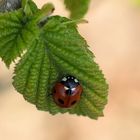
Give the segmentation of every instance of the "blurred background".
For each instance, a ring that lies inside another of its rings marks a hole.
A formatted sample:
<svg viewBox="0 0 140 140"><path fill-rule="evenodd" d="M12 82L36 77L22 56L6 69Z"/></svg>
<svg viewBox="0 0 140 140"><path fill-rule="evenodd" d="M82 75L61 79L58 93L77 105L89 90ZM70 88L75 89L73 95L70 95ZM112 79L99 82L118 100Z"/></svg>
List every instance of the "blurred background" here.
<svg viewBox="0 0 140 140"><path fill-rule="evenodd" d="M92 0L88 14L84 17L90 22L87 24L79 24L79 30L82 35L87 41L96 57L96 61L100 66L104 73L110 86L109 93L108 103L104 111L105 116L96 120L92 120L86 117L77 117L76 115L60 114L53 116L46 112L39 111L31 104L25 101L21 95L15 91L11 84L12 78L13 66L8 70L2 62L0 62L0 134L0 140L140 140L140 4L138 0ZM54 14L58 14L64 16L68 16L69 13L66 11L62 0L50 0L56 7ZM44 3L48 2L48 0L34 0L40 8Z"/></svg>

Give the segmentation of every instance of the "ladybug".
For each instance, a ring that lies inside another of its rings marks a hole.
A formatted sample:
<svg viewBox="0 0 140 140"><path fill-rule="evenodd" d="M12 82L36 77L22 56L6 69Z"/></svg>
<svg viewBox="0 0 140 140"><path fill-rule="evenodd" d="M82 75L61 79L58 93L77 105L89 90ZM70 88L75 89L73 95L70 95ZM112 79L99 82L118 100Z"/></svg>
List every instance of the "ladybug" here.
<svg viewBox="0 0 140 140"><path fill-rule="evenodd" d="M55 84L53 92L53 98L55 103L59 106L63 108L69 108L75 104L79 101L82 93L82 89L83 91L82 87L77 79L73 76L64 76L61 80L61 81Z"/></svg>

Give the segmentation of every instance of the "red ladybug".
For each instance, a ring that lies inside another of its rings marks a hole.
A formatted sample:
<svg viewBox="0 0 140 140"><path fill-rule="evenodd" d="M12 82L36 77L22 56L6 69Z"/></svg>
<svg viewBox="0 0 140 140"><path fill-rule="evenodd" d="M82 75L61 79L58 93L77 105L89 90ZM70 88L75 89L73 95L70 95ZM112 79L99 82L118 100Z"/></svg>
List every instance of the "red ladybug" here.
<svg viewBox="0 0 140 140"><path fill-rule="evenodd" d="M78 102L80 99L82 91L82 87L79 83L79 82L75 77L71 76L67 76L63 77L61 81L55 84L54 89L53 96L55 103L59 106L63 108L69 108Z"/></svg>

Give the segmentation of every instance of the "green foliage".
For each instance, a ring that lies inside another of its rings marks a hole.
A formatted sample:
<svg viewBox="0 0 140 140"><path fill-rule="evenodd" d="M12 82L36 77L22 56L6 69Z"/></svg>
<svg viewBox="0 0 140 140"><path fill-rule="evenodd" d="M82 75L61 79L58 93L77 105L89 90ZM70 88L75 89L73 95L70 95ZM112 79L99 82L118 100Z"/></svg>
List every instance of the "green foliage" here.
<svg viewBox="0 0 140 140"><path fill-rule="evenodd" d="M70 16L72 19L78 19L83 18L83 17L86 13L88 10L89 5L90 1L91 0L64 0L64 2L66 6L67 9L70 10L71 13Z"/></svg>
<svg viewBox="0 0 140 140"><path fill-rule="evenodd" d="M52 11L53 7L51 4L43 6L42 10L38 9L35 13L32 13L32 15L24 14L24 9L0 15L0 41L2 42L2 46L0 43L0 55L7 66L19 56L22 54L23 50L27 50L16 65L14 73L13 81L13 85L18 92L22 94L27 101L35 105L39 110L48 111L52 114L63 113L68 112L72 114L87 116L96 120L99 116L103 116L103 109L107 102L107 98L108 86L105 79L103 74L99 67L94 61L94 56L91 51L89 51L87 43L80 35L77 30L77 25L71 20L60 16L44 17ZM64 109L57 106L53 100L52 94L52 90L56 82L60 80L63 75L68 74L75 76L80 82L83 88L83 92L80 101L76 105L69 109Z"/></svg>
<svg viewBox="0 0 140 140"><path fill-rule="evenodd" d="M16 11L4 13L0 13L0 41L1 39L0 48L0 56L7 66L8 68L12 61L13 61L18 57L20 57L25 49L30 46L30 42L31 44L33 40L39 37L40 29L38 25L40 20L46 16L44 12L49 12L47 6L45 10L41 12L40 10L36 9L35 15L34 16L30 15L25 16L24 10L20 9ZM29 9L34 9L35 6L31 3L28 3L28 4L31 8Z"/></svg>
<svg viewBox="0 0 140 140"><path fill-rule="evenodd" d="M22 6L25 14L29 16L32 15L38 11L38 9L35 3L31 0L22 0Z"/></svg>
<svg viewBox="0 0 140 140"><path fill-rule="evenodd" d="M25 18L23 12L20 8L20 10L12 12L4 13L5 14L0 13L0 42L1 40L0 47L0 56L7 66L8 66L8 68L12 61L13 61L22 54L23 50L27 48L35 37L36 37L36 33L37 35L39 31L39 27L37 25L33 25L36 23L28 21L28 24L26 24L27 20L26 16Z"/></svg>
<svg viewBox="0 0 140 140"><path fill-rule="evenodd" d="M23 51L26 47L25 42L27 41L25 41L27 37L24 35L23 37L23 32L21 31L23 26L21 23L23 15L22 11L20 9L19 11L15 11L11 13L0 13L0 56L8 67L12 61L18 56L20 56Z"/></svg>

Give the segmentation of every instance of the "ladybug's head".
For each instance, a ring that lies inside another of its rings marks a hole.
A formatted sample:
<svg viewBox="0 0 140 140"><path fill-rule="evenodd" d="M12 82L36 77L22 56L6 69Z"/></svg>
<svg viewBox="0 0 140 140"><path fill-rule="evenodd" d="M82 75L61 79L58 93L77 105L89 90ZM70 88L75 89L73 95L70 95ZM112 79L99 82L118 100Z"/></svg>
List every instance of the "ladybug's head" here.
<svg viewBox="0 0 140 140"><path fill-rule="evenodd" d="M73 76L68 76L70 75L63 77L61 81L62 85L63 84L66 91L67 95L69 95L69 96L73 94L75 89L79 84L79 81Z"/></svg>
<svg viewBox="0 0 140 140"><path fill-rule="evenodd" d="M67 87L72 88L70 89L74 88L79 85L79 81L73 76L66 76L62 78L61 83Z"/></svg>

